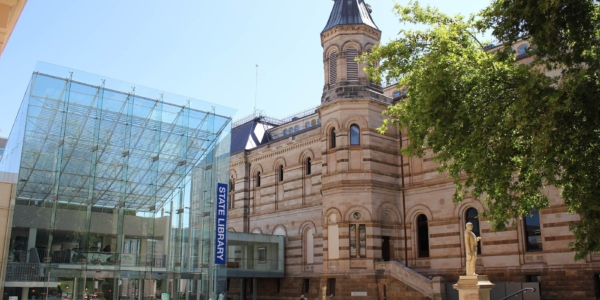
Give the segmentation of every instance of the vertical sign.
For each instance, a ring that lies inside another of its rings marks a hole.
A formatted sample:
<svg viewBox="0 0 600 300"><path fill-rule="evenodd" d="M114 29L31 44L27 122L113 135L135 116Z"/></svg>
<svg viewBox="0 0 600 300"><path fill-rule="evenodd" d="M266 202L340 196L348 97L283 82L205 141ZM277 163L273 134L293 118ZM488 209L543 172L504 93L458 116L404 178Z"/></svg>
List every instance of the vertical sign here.
<svg viewBox="0 0 600 300"><path fill-rule="evenodd" d="M227 215L228 211L227 200L227 194L228 188L227 184L218 183L217 188L217 195L215 221L215 232L216 236L215 243L215 264L220 265L226 264L227 238Z"/></svg>

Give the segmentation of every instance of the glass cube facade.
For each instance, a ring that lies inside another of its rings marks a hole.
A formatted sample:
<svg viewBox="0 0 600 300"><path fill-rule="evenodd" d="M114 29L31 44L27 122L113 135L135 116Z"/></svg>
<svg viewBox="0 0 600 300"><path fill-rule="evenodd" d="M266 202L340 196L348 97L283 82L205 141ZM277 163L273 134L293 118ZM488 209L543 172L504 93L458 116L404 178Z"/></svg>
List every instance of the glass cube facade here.
<svg viewBox="0 0 600 300"><path fill-rule="evenodd" d="M33 74L0 162L0 181L13 183L12 200L14 209L7 267L5 271L5 295L36 299L207 299L224 288L226 268L213 264L214 221L217 183L228 183L231 116L234 110L201 101L173 95L47 64L39 64Z"/></svg>

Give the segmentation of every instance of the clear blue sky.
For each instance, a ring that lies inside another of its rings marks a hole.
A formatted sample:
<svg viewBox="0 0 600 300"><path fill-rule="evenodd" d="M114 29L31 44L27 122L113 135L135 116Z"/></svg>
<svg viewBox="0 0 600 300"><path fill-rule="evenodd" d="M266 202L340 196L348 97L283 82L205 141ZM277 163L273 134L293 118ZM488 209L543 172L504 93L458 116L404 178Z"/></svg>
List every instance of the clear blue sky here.
<svg viewBox="0 0 600 300"><path fill-rule="evenodd" d="M323 82L322 50L319 35L326 23L333 4L332 0L225 0L211 1L189 0L174 1L160 0L107 0L83 1L61 0L29 0L0 60L0 136L8 136L32 72L37 61L43 61L180 95L228 106L238 110L234 120L252 113L254 105L255 85L255 65L259 64L258 108L275 117L283 117L320 104ZM382 43L395 37L402 25L392 11L394 0L366 0L372 7L374 21L383 32ZM450 14L468 14L482 9L489 1L482 0L426 0L421 2L433 5ZM409 0L397 0L405 4Z"/></svg>

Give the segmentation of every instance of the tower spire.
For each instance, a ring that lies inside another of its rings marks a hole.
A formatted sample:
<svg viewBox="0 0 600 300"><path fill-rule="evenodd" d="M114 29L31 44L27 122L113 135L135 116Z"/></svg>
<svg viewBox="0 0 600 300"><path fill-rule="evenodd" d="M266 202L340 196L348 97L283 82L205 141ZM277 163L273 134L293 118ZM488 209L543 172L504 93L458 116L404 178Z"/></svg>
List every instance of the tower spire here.
<svg viewBox="0 0 600 300"><path fill-rule="evenodd" d="M322 32L324 32L336 26L340 25L359 24L363 24L373 28L378 29L370 15L372 11L371 7L362 0L334 0L335 2L328 21Z"/></svg>

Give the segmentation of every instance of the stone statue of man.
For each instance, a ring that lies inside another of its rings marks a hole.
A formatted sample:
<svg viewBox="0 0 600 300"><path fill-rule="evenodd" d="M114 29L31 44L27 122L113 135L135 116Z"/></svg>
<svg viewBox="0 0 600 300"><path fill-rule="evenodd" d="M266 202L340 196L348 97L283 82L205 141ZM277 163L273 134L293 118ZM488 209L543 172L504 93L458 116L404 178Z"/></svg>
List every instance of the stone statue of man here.
<svg viewBox="0 0 600 300"><path fill-rule="evenodd" d="M470 221L466 225L465 236L464 234L465 239L466 259L466 276L473 276L477 275L475 272L475 268L477 256L477 249L478 241L480 241L481 237L477 237L472 231L473 225Z"/></svg>

